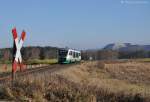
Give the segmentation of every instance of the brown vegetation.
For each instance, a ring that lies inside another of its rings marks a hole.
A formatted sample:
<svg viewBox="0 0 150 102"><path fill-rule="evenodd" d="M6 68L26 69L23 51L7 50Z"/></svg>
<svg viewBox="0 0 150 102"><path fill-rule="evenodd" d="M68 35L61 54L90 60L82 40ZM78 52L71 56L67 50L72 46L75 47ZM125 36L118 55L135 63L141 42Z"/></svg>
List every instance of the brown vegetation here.
<svg viewBox="0 0 150 102"><path fill-rule="evenodd" d="M10 101L12 100L17 101L23 101L44 102L48 101L55 102L99 102L145 102L147 101L148 102L148 98L144 98L139 94L134 95L130 94L126 95L123 93L112 93L108 91L110 90L104 90L104 89L92 86L78 84L71 81L69 81L65 79L61 76L53 75L47 75L43 74L42 76L40 75L35 76L37 77L29 76L27 78L19 79L15 82L13 87L9 86L9 84L2 87L0 91L0 98L4 100L6 100L6 99Z"/></svg>
<svg viewBox="0 0 150 102"><path fill-rule="evenodd" d="M143 63L137 62L139 63L135 62L128 62L130 63L125 63L111 64L107 64L105 68L106 70L112 78L118 79L120 80L124 80L128 81L132 83L141 84L141 83L143 84L150 85L150 63Z"/></svg>
<svg viewBox="0 0 150 102"><path fill-rule="evenodd" d="M87 62L80 64L82 65L77 65L69 69L65 70L63 70L57 74L63 75L66 78L75 82L82 83L93 86L96 86L102 89L107 90L110 92L115 93L123 93L128 96L130 94L134 95L139 94L143 96L144 97L150 97L150 85L148 84L150 80L149 78L150 76L148 73L150 68L147 66L150 66L150 64L145 65L145 63L139 63L131 61L125 61L124 63L121 61L112 61L108 62L110 61L90 61L92 62ZM142 77L141 75L142 72ZM133 70L135 71L132 71ZM123 73L125 74L122 74Z"/></svg>
<svg viewBox="0 0 150 102"><path fill-rule="evenodd" d="M2 100L25 101L30 102L28 101L39 102L48 102L46 101L55 102L150 102L150 93L149 88L150 90L149 84L144 82L137 78L136 80L139 80L138 83L134 83L130 78L134 77L130 75L134 73L131 69L135 71L141 71L143 64L139 63L118 63L113 64L113 63L106 64L105 62L83 62L83 63L72 66L69 67L71 68L63 69L61 70L52 74L50 74L46 72L42 74L34 74L23 77L17 78L12 88L11 83L9 83L0 86L0 99ZM125 70L131 70L131 73L129 74L129 78L125 79L122 74L120 74L123 70L126 76L128 72L124 71L126 66L130 67L129 68ZM144 79L146 82L148 76L147 74L147 76L142 76L147 78ZM144 69L145 67L148 72L148 67L144 65ZM138 77L138 74L133 74ZM114 76L112 75L116 75L116 72L118 76ZM145 70L144 73L148 73ZM122 77L123 78L118 78L118 77ZM118 69L113 69L116 68Z"/></svg>

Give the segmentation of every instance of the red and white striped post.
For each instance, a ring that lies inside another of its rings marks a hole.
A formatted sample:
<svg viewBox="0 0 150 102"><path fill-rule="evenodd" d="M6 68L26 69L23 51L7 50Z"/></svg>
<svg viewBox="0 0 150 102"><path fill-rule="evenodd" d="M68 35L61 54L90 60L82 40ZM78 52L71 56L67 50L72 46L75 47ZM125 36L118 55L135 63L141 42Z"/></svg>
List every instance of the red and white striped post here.
<svg viewBox="0 0 150 102"><path fill-rule="evenodd" d="M23 30L21 36L20 41L18 37L16 28L13 28L12 31L14 41L13 50L13 60L12 64L13 62L12 67L12 79L13 79L15 74L17 70L17 66L19 65L20 66L20 70L22 70L22 64L23 66L22 62L21 49L23 45L26 35L26 32L24 31Z"/></svg>

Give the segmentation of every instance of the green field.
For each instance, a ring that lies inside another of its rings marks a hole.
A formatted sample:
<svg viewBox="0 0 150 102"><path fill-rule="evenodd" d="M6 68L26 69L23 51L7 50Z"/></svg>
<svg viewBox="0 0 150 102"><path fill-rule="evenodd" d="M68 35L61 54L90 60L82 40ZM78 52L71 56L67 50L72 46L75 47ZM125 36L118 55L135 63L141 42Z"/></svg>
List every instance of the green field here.
<svg viewBox="0 0 150 102"><path fill-rule="evenodd" d="M150 58L144 58L140 59L137 59L137 61L144 62L150 62Z"/></svg>
<svg viewBox="0 0 150 102"><path fill-rule="evenodd" d="M35 59L27 61L26 65L27 64L31 64L29 65L38 64L54 64L58 63L58 60L56 59L46 59L42 60L38 59Z"/></svg>
<svg viewBox="0 0 150 102"><path fill-rule="evenodd" d="M30 60L24 63L24 64L28 65L32 65L45 64L54 64L58 63L58 60L56 59L46 59L42 60L38 59L32 59L34 60ZM11 72L12 68L12 65L10 61L0 61L0 74L3 73L7 72Z"/></svg>

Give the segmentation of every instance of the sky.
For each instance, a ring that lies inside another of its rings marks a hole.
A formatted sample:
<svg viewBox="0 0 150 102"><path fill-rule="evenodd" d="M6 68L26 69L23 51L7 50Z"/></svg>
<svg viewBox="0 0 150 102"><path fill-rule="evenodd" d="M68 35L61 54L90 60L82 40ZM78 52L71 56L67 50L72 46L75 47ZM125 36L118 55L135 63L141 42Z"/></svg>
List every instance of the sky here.
<svg viewBox="0 0 150 102"><path fill-rule="evenodd" d="M145 44L150 44L150 0L1 0L0 3L0 48L12 47L13 43L12 34L11 32L12 28L16 27L19 35L21 34L22 30L26 31L27 35L24 46L49 46L64 47L68 47L78 49L94 49L101 48L110 43L122 43Z"/></svg>

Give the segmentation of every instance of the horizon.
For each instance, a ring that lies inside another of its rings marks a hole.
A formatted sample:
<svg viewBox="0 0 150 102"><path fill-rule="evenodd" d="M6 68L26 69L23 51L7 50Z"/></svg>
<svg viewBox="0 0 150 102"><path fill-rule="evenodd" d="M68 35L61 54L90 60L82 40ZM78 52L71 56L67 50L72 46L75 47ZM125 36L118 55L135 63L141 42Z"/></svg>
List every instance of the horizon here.
<svg viewBox="0 0 150 102"><path fill-rule="evenodd" d="M23 49L25 47L46 47L59 48L65 48L74 49L76 48L66 47L68 46L64 47L53 46L45 45L46 46L42 45L44 46L35 45L31 45L29 46L25 45L24 47L23 45ZM117 43L113 43L105 44L107 45L100 47L102 48L93 48L87 49L89 48L85 49L75 49L78 50L101 50L107 46L113 44L117 44L119 43L117 41ZM144 46L148 46L146 45L150 46L150 44L140 44L126 43L120 43L118 44L129 44L133 45ZM14 48L12 47L0 47L0 49L4 49L7 48L5 49L10 48Z"/></svg>
<svg viewBox="0 0 150 102"><path fill-rule="evenodd" d="M26 30L27 36L24 46L47 46L62 47L66 47L78 49L98 49L102 48L108 44L113 43L129 43L143 45L150 45L150 29L149 31L150 25L150 2L147 0L141 1L143 0L118 0L114 1L104 0L101 1L97 0L92 1L88 0L79 1L81 0L71 1L66 0L62 1L36 0L32 0L20 1L19 0L9 1L5 0L0 3L1 20L0 25L0 48L12 47L13 43L11 31L16 26L19 36L22 30Z"/></svg>

